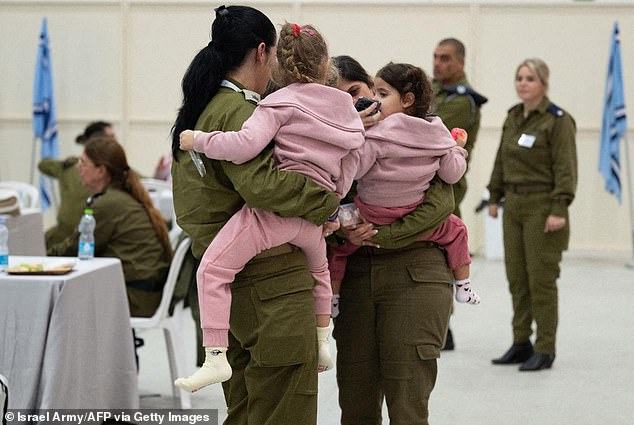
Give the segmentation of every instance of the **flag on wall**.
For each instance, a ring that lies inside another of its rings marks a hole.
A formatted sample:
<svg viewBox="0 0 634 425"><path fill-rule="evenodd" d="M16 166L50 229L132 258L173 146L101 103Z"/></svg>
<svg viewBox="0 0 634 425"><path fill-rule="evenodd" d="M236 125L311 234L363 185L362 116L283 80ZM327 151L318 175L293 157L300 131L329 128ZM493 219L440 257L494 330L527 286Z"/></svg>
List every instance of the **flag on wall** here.
<svg viewBox="0 0 634 425"><path fill-rule="evenodd" d="M620 204L622 191L621 178L620 153L620 141L626 136L627 126L621 60L621 53L618 23L615 21L611 42L611 48L605 90L604 107L601 134L599 169L605 181L605 187L608 192L616 195Z"/></svg>
<svg viewBox="0 0 634 425"><path fill-rule="evenodd" d="M39 39L38 52L35 73L33 96L33 124L34 138L41 141L41 158L51 157L55 158L58 157L58 141L57 126L53 90L53 86L49 45L49 40L47 28L47 19L43 18ZM44 211L51 204L52 194L52 188L50 180L40 176L41 207Z"/></svg>

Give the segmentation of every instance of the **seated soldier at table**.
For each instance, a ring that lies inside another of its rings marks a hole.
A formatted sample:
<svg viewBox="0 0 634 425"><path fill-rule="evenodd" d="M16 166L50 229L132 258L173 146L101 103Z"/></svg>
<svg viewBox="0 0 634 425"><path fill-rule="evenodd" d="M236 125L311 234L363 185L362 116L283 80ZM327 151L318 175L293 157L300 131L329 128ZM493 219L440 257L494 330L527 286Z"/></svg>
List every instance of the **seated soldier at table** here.
<svg viewBox="0 0 634 425"><path fill-rule="evenodd" d="M160 213L154 206L137 173L129 167L124 150L120 144L112 137L101 136L90 139L85 145L83 154L79 159L79 175L82 183L91 194L85 205L93 210L96 226L94 233L95 241L95 257L118 257L122 262L131 315L138 317L150 317L159 305L172 254L167 228ZM75 230L69 237L49 248L49 255L77 256L79 233Z"/></svg>
<svg viewBox="0 0 634 425"><path fill-rule="evenodd" d="M65 159L44 158L38 165L39 170L42 174L58 179L60 198L56 225L47 230L45 238L47 248L62 241L74 232L84 211L86 198L91 194L81 183L77 167L78 157L70 156ZM82 145L92 138L98 136L115 136L112 124L104 121L96 121L89 124L81 134L76 137L76 143Z"/></svg>

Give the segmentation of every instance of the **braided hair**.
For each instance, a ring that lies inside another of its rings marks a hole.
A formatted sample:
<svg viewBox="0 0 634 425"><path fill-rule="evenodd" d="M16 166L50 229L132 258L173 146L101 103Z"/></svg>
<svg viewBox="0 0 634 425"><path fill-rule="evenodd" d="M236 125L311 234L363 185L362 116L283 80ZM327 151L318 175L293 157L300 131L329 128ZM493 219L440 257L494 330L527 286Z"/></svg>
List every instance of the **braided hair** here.
<svg viewBox="0 0 634 425"><path fill-rule="evenodd" d="M279 86L284 87L293 83L325 83L326 79L330 72L328 49L326 42L320 33L311 25L300 26L287 22L281 27L277 52L278 66L272 77Z"/></svg>

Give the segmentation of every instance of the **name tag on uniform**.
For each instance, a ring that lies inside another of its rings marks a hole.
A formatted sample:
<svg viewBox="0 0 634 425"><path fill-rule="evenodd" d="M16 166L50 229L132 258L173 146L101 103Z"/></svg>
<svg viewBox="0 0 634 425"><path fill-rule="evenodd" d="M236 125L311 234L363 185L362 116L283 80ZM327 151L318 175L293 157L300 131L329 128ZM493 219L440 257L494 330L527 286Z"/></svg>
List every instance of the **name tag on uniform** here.
<svg viewBox="0 0 634 425"><path fill-rule="evenodd" d="M536 138L534 135L523 134L519 137L518 141L518 145L527 148L532 148L535 142Z"/></svg>

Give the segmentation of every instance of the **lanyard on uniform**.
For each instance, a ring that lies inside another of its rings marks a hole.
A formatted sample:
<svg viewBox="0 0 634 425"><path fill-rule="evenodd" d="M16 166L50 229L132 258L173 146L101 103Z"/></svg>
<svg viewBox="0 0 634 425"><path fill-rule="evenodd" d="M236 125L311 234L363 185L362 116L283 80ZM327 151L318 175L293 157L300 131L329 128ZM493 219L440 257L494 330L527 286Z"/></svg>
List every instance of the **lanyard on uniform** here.
<svg viewBox="0 0 634 425"><path fill-rule="evenodd" d="M225 79L221 81L220 85L231 89L237 92L240 92L244 94L246 100L252 101L257 104L261 100L261 96L257 93L246 89L241 89L236 85L230 81Z"/></svg>
<svg viewBox="0 0 634 425"><path fill-rule="evenodd" d="M235 84L225 79L221 81L220 85L231 89L238 93L242 93L247 101L251 101L257 105L261 99L260 95L257 93L249 90L241 89ZM196 151L190 150L189 154L200 176L203 177L206 175L206 170L203 162L200 156Z"/></svg>

